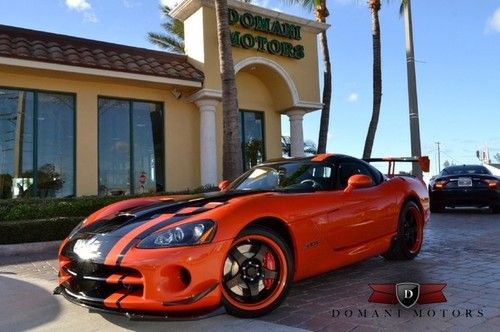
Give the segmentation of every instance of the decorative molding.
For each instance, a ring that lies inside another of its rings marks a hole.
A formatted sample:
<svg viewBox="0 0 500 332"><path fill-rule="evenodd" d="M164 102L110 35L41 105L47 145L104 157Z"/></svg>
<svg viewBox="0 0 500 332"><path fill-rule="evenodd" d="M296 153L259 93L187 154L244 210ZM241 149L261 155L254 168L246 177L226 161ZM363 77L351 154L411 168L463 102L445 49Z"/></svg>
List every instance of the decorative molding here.
<svg viewBox="0 0 500 332"><path fill-rule="evenodd" d="M190 102L195 102L202 99L211 99L219 101L222 100L222 92L218 90L208 89L203 89L198 91L189 97L188 100Z"/></svg>
<svg viewBox="0 0 500 332"><path fill-rule="evenodd" d="M97 69L85 67L49 63L30 60L17 59L2 57L0 57L0 64L5 65L38 69L55 71L88 75L94 76L107 77L132 80L137 81L159 83L173 85L192 87L203 87L201 82L178 79L149 75L129 73L110 70Z"/></svg>
<svg viewBox="0 0 500 332"><path fill-rule="evenodd" d="M294 105L294 108L296 108L311 111L322 109L323 105L323 103L315 102L304 101L300 101Z"/></svg>
<svg viewBox="0 0 500 332"><path fill-rule="evenodd" d="M300 25L303 30L318 34L328 29L330 25L315 21L291 15L261 7L241 1L235 0L228 0L228 6L231 8L237 9L260 15L284 22ZM181 21L184 21L202 7L207 7L214 8L214 2L207 0L185 0L179 4L170 12L170 16Z"/></svg>

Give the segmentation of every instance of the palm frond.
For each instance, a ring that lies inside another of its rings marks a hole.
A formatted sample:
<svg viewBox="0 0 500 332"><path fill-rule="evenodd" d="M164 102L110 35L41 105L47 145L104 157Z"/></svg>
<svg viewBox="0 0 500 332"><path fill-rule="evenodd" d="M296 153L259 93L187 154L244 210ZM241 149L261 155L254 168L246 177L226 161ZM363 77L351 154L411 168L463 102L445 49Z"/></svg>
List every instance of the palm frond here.
<svg viewBox="0 0 500 332"><path fill-rule="evenodd" d="M170 35L163 34L157 33L149 32L147 37L150 42L155 45L166 50L177 53L184 53L184 42Z"/></svg>
<svg viewBox="0 0 500 332"><path fill-rule="evenodd" d="M184 53L184 26L182 22L171 17L170 18L170 14L171 8L167 6L160 6L160 9L165 20L161 25L165 33L149 32L147 38L152 44L156 45L161 48L171 52L180 53Z"/></svg>

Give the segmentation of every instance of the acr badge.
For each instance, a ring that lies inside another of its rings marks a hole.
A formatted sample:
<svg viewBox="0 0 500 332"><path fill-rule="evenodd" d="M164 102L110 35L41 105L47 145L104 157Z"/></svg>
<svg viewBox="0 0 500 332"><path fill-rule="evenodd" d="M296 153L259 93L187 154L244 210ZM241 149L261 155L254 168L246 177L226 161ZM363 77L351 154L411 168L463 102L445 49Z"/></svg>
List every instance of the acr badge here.
<svg viewBox="0 0 500 332"><path fill-rule="evenodd" d="M402 283L396 284L396 296L399 303L406 308L410 308L416 304L420 294L420 285L416 283L404 282L406 283Z"/></svg>

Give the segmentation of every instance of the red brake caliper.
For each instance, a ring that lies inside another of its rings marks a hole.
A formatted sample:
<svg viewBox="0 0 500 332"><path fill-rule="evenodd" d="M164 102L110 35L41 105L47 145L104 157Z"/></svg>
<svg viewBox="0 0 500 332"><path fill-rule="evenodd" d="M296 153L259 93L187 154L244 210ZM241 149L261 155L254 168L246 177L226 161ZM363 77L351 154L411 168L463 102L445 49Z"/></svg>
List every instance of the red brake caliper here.
<svg viewBox="0 0 500 332"><path fill-rule="evenodd" d="M268 270L275 271L276 269L276 264L275 259L271 252L267 251L264 257L263 264L264 268ZM270 289L274 283L274 279L268 278L264 278L263 282L266 289Z"/></svg>

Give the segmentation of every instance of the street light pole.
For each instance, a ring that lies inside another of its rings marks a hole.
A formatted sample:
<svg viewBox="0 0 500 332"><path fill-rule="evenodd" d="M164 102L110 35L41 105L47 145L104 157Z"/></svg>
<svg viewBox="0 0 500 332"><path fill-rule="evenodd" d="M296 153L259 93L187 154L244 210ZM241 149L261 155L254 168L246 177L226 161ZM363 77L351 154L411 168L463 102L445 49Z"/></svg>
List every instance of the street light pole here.
<svg viewBox="0 0 500 332"><path fill-rule="evenodd" d="M405 40L406 48L407 70L408 91L409 105L409 115L411 144L411 153L413 157L421 157L421 149L419 125L418 106L416 81L415 66L413 43L412 23L411 14L411 4L410 0L407 0L406 4L403 7L403 12L405 27ZM419 163L414 163L412 169L413 175L421 178L423 175Z"/></svg>

